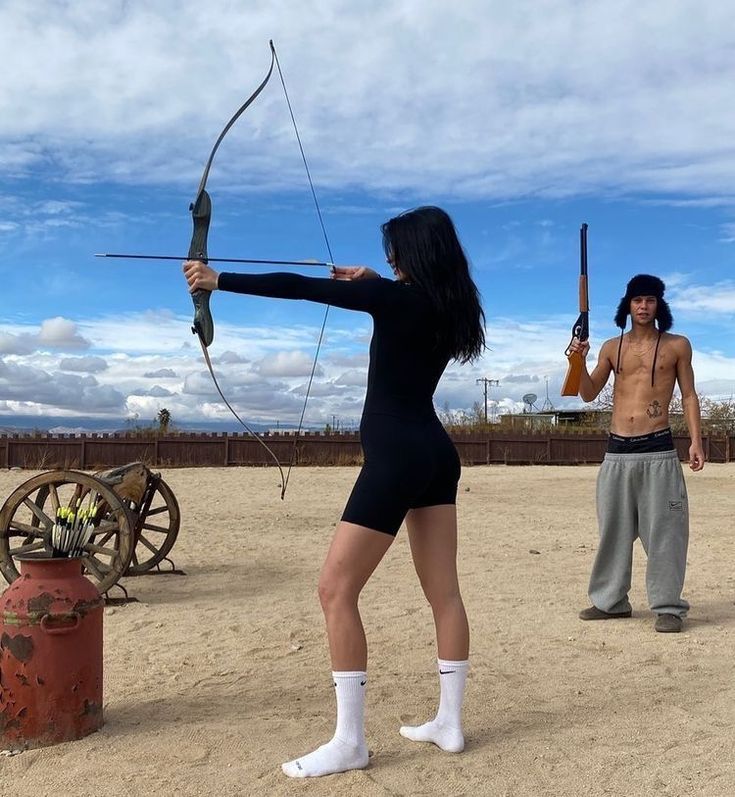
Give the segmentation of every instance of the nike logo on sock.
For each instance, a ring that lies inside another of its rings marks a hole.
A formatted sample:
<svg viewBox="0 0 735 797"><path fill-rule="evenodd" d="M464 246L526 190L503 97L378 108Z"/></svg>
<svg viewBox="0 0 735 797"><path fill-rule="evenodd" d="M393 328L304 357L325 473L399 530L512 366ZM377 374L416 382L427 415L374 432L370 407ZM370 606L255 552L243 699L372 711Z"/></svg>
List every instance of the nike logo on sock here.
<svg viewBox="0 0 735 797"><path fill-rule="evenodd" d="M456 672L457 671L452 670L442 671L440 668L439 673L441 675L448 674L452 674Z"/></svg>
<svg viewBox="0 0 735 797"><path fill-rule="evenodd" d="M361 681L360 684L360 686L364 686L366 685L366 681Z"/></svg>

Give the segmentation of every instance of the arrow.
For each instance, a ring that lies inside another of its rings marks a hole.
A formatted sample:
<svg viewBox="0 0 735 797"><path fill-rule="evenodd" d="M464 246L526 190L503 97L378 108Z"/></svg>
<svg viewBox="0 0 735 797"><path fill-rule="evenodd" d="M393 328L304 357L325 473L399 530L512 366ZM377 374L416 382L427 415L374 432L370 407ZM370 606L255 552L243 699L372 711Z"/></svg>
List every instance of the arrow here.
<svg viewBox="0 0 735 797"><path fill-rule="evenodd" d="M300 260L247 259L241 258L217 258L209 257L206 262L223 262L256 264L273 265L288 265L313 266L334 268L336 264L329 262L313 260L314 259ZM137 254L105 253L95 253L95 257L126 259L155 260L174 260L182 262L191 258L180 256L168 256Z"/></svg>

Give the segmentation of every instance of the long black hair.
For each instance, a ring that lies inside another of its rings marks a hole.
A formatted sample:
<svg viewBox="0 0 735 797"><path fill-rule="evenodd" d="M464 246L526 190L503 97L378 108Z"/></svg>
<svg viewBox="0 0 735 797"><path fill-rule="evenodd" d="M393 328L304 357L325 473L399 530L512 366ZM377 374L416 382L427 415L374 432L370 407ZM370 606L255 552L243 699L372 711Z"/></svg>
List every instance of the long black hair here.
<svg viewBox="0 0 735 797"><path fill-rule="evenodd" d="M438 207L424 206L402 213L381 225L384 250L393 267L401 272L407 282L417 285L428 294L438 313L440 320L440 329L437 343L445 349L450 358L466 363L476 359L483 353L485 346L485 317L481 306L479 292L470 275L468 261L457 235L453 222L447 213Z"/></svg>

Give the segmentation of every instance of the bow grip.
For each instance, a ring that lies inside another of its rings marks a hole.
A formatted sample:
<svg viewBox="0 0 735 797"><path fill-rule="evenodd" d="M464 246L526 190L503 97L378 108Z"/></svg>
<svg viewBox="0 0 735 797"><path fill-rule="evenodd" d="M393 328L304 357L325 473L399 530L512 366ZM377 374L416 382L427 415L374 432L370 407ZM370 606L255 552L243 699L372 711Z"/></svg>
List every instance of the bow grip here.
<svg viewBox="0 0 735 797"><path fill-rule="evenodd" d="M190 210L192 214L193 232L188 254L188 259L208 263L207 241L212 209L211 200L206 190L202 189L198 194L195 202L190 205ZM192 328L192 332L198 335L203 346L207 347L212 343L214 336L214 324L209 306L210 292L199 288L191 294L195 310Z"/></svg>

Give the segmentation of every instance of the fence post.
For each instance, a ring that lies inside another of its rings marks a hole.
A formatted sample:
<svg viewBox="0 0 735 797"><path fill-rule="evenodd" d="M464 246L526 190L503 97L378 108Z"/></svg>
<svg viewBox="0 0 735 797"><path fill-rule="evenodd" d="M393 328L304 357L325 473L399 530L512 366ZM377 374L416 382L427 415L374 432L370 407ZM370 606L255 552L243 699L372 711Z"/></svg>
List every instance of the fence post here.
<svg viewBox="0 0 735 797"><path fill-rule="evenodd" d="M229 466L229 433L225 433L224 446L224 466Z"/></svg>

